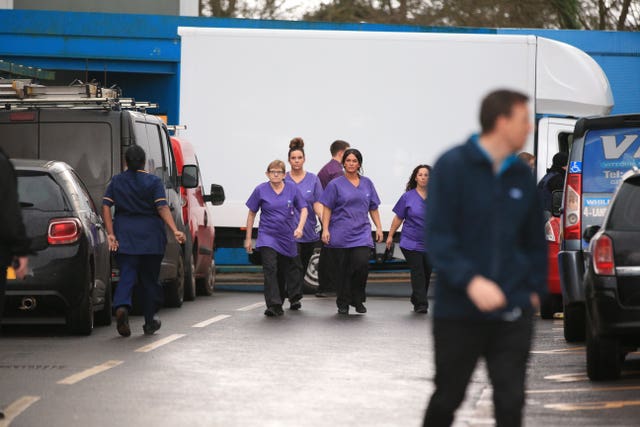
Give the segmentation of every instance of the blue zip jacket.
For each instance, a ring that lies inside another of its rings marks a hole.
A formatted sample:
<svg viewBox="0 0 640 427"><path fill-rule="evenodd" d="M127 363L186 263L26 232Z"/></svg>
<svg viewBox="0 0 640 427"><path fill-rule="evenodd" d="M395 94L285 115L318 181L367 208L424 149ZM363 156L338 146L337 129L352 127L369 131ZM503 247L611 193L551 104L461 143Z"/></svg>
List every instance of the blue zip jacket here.
<svg viewBox="0 0 640 427"><path fill-rule="evenodd" d="M535 292L542 298L547 292L547 244L545 240L543 214L534 179L528 166L514 157L506 159L499 173L495 174L489 155L479 146L477 136L473 136L465 144L449 150L436 163L431 174L428 186L429 201L426 212L426 239L430 259L437 272L434 318L469 319L503 319L531 308L530 294ZM481 275L496 282L502 289L508 301L506 308L496 312L481 313L467 296L466 289L474 275Z"/></svg>

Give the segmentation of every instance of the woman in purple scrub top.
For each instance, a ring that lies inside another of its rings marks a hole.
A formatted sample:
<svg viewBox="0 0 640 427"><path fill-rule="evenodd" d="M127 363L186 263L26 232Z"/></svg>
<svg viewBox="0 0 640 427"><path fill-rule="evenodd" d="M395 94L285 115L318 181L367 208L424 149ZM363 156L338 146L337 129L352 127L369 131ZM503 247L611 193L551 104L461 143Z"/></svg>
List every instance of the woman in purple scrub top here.
<svg viewBox="0 0 640 427"><path fill-rule="evenodd" d="M323 190L320 182L317 176L310 172L305 171L304 166L305 161L304 142L301 138L295 138L290 141L289 148L288 158L291 169L286 175L285 182L289 182L297 186L306 202L308 214L303 231L303 235L298 241L298 249L299 259L297 262L300 269L300 282L302 283L304 273L307 269L309 262L315 248L320 246L320 236L317 218L321 218L322 214L322 206L318 201ZM299 219L299 211L296 211L296 218Z"/></svg>
<svg viewBox="0 0 640 427"><path fill-rule="evenodd" d="M430 165L418 165L414 169L406 186L406 191L400 198L392 210L395 214L386 241L387 248L390 249L395 232L404 223L399 245L404 256L410 268L412 289L411 301L415 312L427 314L429 305L427 296L432 268L429 262L424 244L424 227L427 192L427 185L431 169Z"/></svg>
<svg viewBox="0 0 640 427"><path fill-rule="evenodd" d="M274 160L268 166L266 174L269 181L261 184L256 187L246 203L249 209L246 226L245 250L252 254L252 231L257 211L261 212L256 243L261 255L264 275L264 294L266 305L265 315L270 317L284 315L282 307L286 287L288 284L288 296L291 310L301 309L302 289L301 282L297 280L299 268L296 267L294 261L297 256L296 239L302 237L307 214L306 203L296 186L285 182L285 164L280 160ZM295 218L297 209L300 213L299 219Z"/></svg>
<svg viewBox="0 0 640 427"><path fill-rule="evenodd" d="M319 201L323 207L322 223L323 227L322 240L329 249L330 265L334 266L337 296L336 302L339 314L348 314L350 304L359 313L366 313L366 308L363 304L366 298L365 289L369 269L368 262L373 244L369 215L376 228L376 241L381 243L383 236L378 209L380 201L372 181L361 175L362 155L357 149L352 148L345 151L342 162L346 174L334 179L327 185Z"/></svg>

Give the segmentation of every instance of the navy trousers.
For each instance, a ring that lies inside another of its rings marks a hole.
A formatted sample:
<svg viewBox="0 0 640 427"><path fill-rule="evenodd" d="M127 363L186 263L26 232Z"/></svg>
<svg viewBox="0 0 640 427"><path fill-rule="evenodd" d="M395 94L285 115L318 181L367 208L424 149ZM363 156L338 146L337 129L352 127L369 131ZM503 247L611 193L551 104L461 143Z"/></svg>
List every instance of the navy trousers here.
<svg viewBox="0 0 640 427"><path fill-rule="evenodd" d="M163 255L150 254L140 255L125 254L117 253L116 258L120 271L120 280L115 291L113 305L115 310L119 307L124 306L130 309L132 305L132 293L135 285L140 284L143 288L142 296L143 298L143 311L146 324L151 323L163 300L163 289L159 282L159 276Z"/></svg>

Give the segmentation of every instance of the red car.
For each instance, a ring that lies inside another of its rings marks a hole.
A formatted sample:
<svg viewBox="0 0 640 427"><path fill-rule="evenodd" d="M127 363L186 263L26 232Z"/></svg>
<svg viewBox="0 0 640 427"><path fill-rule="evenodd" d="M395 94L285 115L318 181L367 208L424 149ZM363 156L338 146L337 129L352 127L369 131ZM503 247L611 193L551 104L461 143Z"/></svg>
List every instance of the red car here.
<svg viewBox="0 0 640 427"><path fill-rule="evenodd" d="M562 293L560 281L558 262L558 257L560 237L560 217L553 216L545 223L545 229L546 239L548 243L548 295L541 301L540 314L543 319L552 319L556 312L562 312Z"/></svg>
<svg viewBox="0 0 640 427"><path fill-rule="evenodd" d="M192 189L186 189L181 186L182 206L187 238L185 256L185 277L184 300L193 300L197 293L203 295L211 295L214 289L215 279L214 239L215 231L211 211L206 202L216 205L222 204L225 198L223 188L218 185L211 185L211 195L205 195L202 185L202 180L199 173L198 179L199 185ZM170 137L176 162L177 170L182 171L184 165L198 165L198 160L193 147L188 141L175 137Z"/></svg>

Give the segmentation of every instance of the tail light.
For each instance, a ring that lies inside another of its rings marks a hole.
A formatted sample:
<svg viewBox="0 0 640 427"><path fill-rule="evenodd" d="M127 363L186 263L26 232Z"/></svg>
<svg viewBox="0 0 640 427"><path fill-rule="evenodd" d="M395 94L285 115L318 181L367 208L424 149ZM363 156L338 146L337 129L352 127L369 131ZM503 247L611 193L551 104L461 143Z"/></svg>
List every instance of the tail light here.
<svg viewBox="0 0 640 427"><path fill-rule="evenodd" d="M564 239L569 240L581 240L581 199L582 187L581 185L582 175L577 173L570 173L567 177L567 187L565 192L564 209Z"/></svg>
<svg viewBox="0 0 640 427"><path fill-rule="evenodd" d="M74 243L79 240L81 228L81 225L79 220L75 218L58 218L50 220L48 231L48 243L51 245L61 245Z"/></svg>
<svg viewBox="0 0 640 427"><path fill-rule="evenodd" d="M615 275L615 265L613 253L613 246L611 238L605 235L601 235L593 244L592 251L593 266L596 274L601 275L610 276Z"/></svg>

